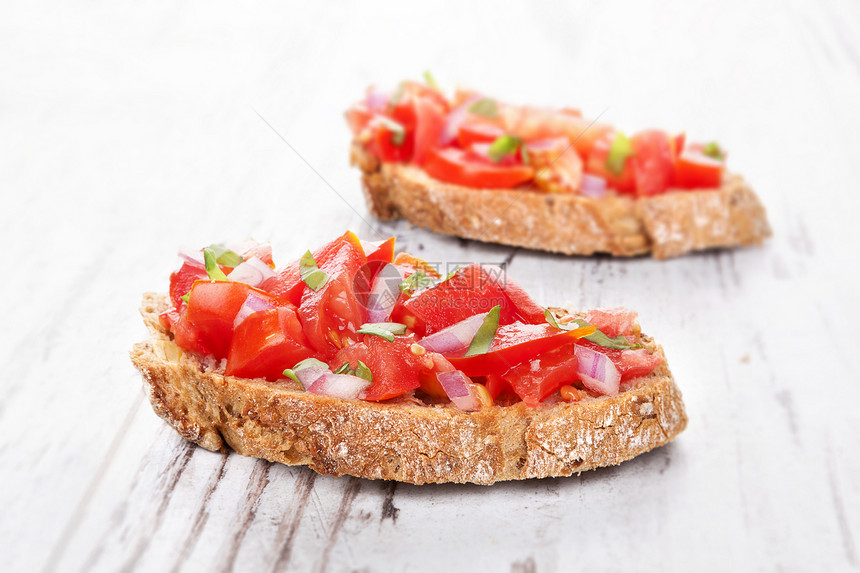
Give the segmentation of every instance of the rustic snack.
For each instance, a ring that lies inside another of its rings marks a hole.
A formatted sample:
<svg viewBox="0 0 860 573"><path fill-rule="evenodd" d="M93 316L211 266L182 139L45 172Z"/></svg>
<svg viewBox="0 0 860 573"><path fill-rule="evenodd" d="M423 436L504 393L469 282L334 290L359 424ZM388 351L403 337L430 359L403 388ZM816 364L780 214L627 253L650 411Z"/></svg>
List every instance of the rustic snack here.
<svg viewBox="0 0 860 573"><path fill-rule="evenodd" d="M346 111L353 137L350 161L362 171L362 182L370 212L382 220L405 218L415 225L445 234L566 254L631 256L649 253L660 259L706 249L761 244L771 233L765 211L751 187L739 176L725 171L726 152L715 142L705 144L687 143L684 133L673 137L660 130L646 130L629 137L610 126L585 119L578 110L555 110L506 104L473 92L458 91L449 101L436 87L406 81L391 95L371 88L364 99Z"/></svg>
<svg viewBox="0 0 860 573"><path fill-rule="evenodd" d="M468 264L443 276L429 263L402 253L394 257L394 239L366 248L352 233L348 233L276 271L268 247L252 244L231 248L215 245L198 252L183 252L184 264L171 278L168 295L145 294L141 311L152 338L134 346L131 358L143 375L153 409L185 438L213 451L226 449L291 465L304 464L321 473L421 483L460 482L490 484L496 481L565 475L619 463L672 440L687 425L683 404L660 347L641 332L634 312L623 309L597 309L584 314L539 307L517 284L494 268Z"/></svg>

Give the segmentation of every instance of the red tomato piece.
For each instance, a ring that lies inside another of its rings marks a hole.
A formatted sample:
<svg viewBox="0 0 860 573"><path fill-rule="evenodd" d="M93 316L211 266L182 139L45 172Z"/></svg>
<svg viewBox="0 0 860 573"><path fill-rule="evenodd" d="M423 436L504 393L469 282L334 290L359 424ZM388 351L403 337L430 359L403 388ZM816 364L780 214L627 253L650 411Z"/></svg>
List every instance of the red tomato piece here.
<svg viewBox="0 0 860 573"><path fill-rule="evenodd" d="M673 168L674 158L669 137L665 132L657 130L645 130L632 137L633 155L628 161L632 161L637 196L657 195L664 192L671 186L673 179Z"/></svg>
<svg viewBox="0 0 860 573"><path fill-rule="evenodd" d="M370 261L374 260L386 263L391 263L394 259L395 244L396 238L394 237L390 237L371 252L367 254L367 260Z"/></svg>
<svg viewBox="0 0 860 573"><path fill-rule="evenodd" d="M287 265L274 276L267 279L260 285L260 289L275 295L298 307L301 302L302 295L305 289L305 285L300 276L300 261L297 259ZM353 232L347 231L344 235L316 250L312 251L313 256L318 266L323 264L327 261L339 250L343 243L348 242L363 252L359 239ZM391 248L393 249L393 242Z"/></svg>
<svg viewBox="0 0 860 573"><path fill-rule="evenodd" d="M452 365L469 376L484 376L492 374L502 375L513 367L542 353L549 351L576 340L577 335L570 331L560 330L548 324L526 324L518 322L500 327L487 354L459 357L447 357Z"/></svg>
<svg viewBox="0 0 860 573"><path fill-rule="evenodd" d="M575 354L575 344L570 343L550 351L542 353L529 360L522 362L503 375L503 379L510 384L516 394L529 406L534 407L547 397L555 392L562 386L578 380L577 367L577 360Z"/></svg>
<svg viewBox="0 0 860 573"><path fill-rule="evenodd" d="M460 269L449 279L423 291L409 299L399 301L392 313L392 320L403 323L423 337L477 314L487 312L497 305L501 306L500 324L504 325L518 321L538 324L545 322L543 309L537 305L520 286L500 274L492 274L479 265L473 264Z"/></svg>
<svg viewBox="0 0 860 573"><path fill-rule="evenodd" d="M171 273L170 278L169 294L172 305L178 309L185 304L181 297L189 293L195 281L208 279L208 275L204 269L197 267L185 262L178 271Z"/></svg>
<svg viewBox="0 0 860 573"><path fill-rule="evenodd" d="M367 107L364 103L358 103L350 107L345 113L347 122L354 136L358 136L366 128L373 116L372 112Z"/></svg>
<svg viewBox="0 0 860 573"><path fill-rule="evenodd" d="M610 148L615 137L615 133L608 133L595 141L587 160L585 168L586 172L605 178L609 187L623 193L635 191L636 185L632 163L628 156L620 175L616 175L608 170L606 164Z"/></svg>
<svg viewBox="0 0 860 573"><path fill-rule="evenodd" d="M624 382L640 376L644 376L652 372L654 368L662 362L662 357L650 354L645 349L625 350L618 350L608 349L592 343L581 338L577 343L590 348L605 355L611 360L618 370L621 375L621 381Z"/></svg>
<svg viewBox="0 0 860 573"><path fill-rule="evenodd" d="M355 286L368 284L366 259L359 240L351 232L334 242L339 243L335 252L322 254L316 265L329 275L328 281L317 291L307 288L303 291L299 312L304 331L312 347L321 353L328 356L357 339L356 332L364 322L366 314L365 302L357 291Z"/></svg>
<svg viewBox="0 0 860 573"><path fill-rule="evenodd" d="M402 140L398 142L395 132L383 123L379 123L376 128L374 143L374 149L378 154L379 159L385 162L408 162L412 156L414 144L414 130L406 130Z"/></svg>
<svg viewBox="0 0 860 573"><path fill-rule="evenodd" d="M414 147L412 161L420 165L424 163L427 153L430 148L438 146L446 123L445 110L435 99L428 97L415 97L415 106L416 124L414 138Z"/></svg>
<svg viewBox="0 0 860 573"><path fill-rule="evenodd" d="M174 342L181 348L203 354L213 354L213 351L203 338L203 333L187 319L187 312L180 314L178 319L171 325L170 330L174 337Z"/></svg>
<svg viewBox="0 0 860 573"><path fill-rule="evenodd" d="M410 349L413 342L412 337L396 337L392 343L378 336L365 336L363 341L346 347L338 351L332 363L334 369L347 362L355 369L359 360L365 363L371 371L373 379L364 399L372 401L386 400L403 394L420 386L419 376L424 367L421 359L413 354Z"/></svg>
<svg viewBox="0 0 860 573"><path fill-rule="evenodd" d="M308 347L308 343L297 316L295 307L291 305L256 312L251 314L238 325L233 336L227 358L225 374L245 378L265 378L271 381L283 378L283 370L313 355L313 350Z"/></svg>
<svg viewBox="0 0 860 573"><path fill-rule="evenodd" d="M457 140L460 147L464 149L469 149L473 144L480 143L491 143L504 134L504 130L500 127L491 123L480 121L464 121L458 131Z"/></svg>
<svg viewBox="0 0 860 573"><path fill-rule="evenodd" d="M585 320L596 327L609 337L613 338L621 334L631 334L638 313L632 310L621 307L613 307L611 308L601 308L589 310L586 316Z"/></svg>
<svg viewBox="0 0 860 573"><path fill-rule="evenodd" d="M720 187L722 182L724 163L716 159L707 156L702 152L692 149L687 149L675 160L674 172L675 184L680 188L687 189L706 188L711 189Z"/></svg>
<svg viewBox="0 0 860 573"><path fill-rule="evenodd" d="M673 157L677 158L684 151L686 138L685 133L680 133L670 140L672 151Z"/></svg>
<svg viewBox="0 0 860 573"><path fill-rule="evenodd" d="M182 317L197 331L197 336L202 344L209 349L216 358L223 358L227 356L233 334L233 321L250 293L275 306L283 306L289 304L277 297L243 283L224 281L196 281L190 291L188 306Z"/></svg>
<svg viewBox="0 0 860 573"><path fill-rule="evenodd" d="M488 392L495 402L500 396L504 398L516 396L510 384L499 375L495 374L491 374L486 376L485 386Z"/></svg>
<svg viewBox="0 0 860 573"><path fill-rule="evenodd" d="M485 162L472 156L465 150L454 148L437 149L431 148L428 152L424 167L425 171L431 176L439 180L474 188L481 188L498 189L511 188L534 179L534 168L524 165L499 165Z"/></svg>
<svg viewBox="0 0 860 573"><path fill-rule="evenodd" d="M509 106L503 106L502 114L506 131L511 134L519 136L528 141L532 141L563 136L567 137L581 157L587 157L597 141L613 130L610 126L602 124L594 124L590 121L567 111L560 111L528 106L519 107Z"/></svg>

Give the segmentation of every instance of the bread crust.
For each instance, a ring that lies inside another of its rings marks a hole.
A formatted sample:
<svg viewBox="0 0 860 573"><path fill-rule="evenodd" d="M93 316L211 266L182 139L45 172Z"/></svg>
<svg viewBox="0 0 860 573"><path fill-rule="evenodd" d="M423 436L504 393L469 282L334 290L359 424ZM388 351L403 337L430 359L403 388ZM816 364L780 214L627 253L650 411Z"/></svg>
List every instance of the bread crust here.
<svg viewBox="0 0 860 573"><path fill-rule="evenodd" d="M243 454L291 465L307 465L317 473L402 481L417 484L450 482L491 484L497 481L572 475L589 469L618 464L670 441L687 426L683 400L664 361L653 373L634 382L629 390L615 397L588 398L578 403L556 402L529 409L523 402L507 407L495 406L468 414L452 406L424 406L407 400L385 403L338 399L304 392L292 381L273 382L225 376L214 360L181 352L158 322L158 314L168 306L164 295L146 293L140 310L151 333L150 340L135 345L130 357L142 375L153 410L184 438L213 451L226 451L227 447ZM646 346L661 355L663 350L646 337Z"/></svg>
<svg viewBox="0 0 860 573"><path fill-rule="evenodd" d="M634 256L649 253L655 258L663 259L699 250L760 244L772 234L764 208L748 184L738 175L727 175L720 190L674 191L650 197L608 196L599 200L575 194L552 194L531 191L474 189L435 180L419 168L408 165L381 162L356 141L351 148L351 163L362 170L362 184L369 210L380 220L404 218L417 226L448 235L566 254L587 255L606 253L616 256Z"/></svg>

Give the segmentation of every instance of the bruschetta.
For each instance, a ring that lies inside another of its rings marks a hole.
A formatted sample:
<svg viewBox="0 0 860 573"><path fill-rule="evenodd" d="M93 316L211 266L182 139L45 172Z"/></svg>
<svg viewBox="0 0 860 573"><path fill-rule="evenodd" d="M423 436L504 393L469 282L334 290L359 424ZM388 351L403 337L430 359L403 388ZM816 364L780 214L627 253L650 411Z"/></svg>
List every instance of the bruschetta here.
<svg viewBox="0 0 860 573"><path fill-rule="evenodd" d="M472 91L458 91L451 99L445 96L430 78L429 84L404 81L392 94L369 88L364 99L350 107L345 115L352 133L351 162L362 171L362 184L370 212L381 220L404 218L418 226L449 235L566 254L589 255L602 252L617 256L651 255L660 259L700 250L761 244L771 233L765 211L753 190L741 177L726 170L726 152L718 143L688 143L684 134L673 135L652 128L629 136L607 124L591 121L574 109L558 110L508 104Z"/></svg>
<svg viewBox="0 0 860 573"><path fill-rule="evenodd" d="M570 309L541 307L501 269L473 264L446 270L405 253L395 254L393 238L380 244L363 243L349 232L277 269L268 246L250 243L238 246L212 245L199 251L181 253L183 265L171 275L168 294L145 294L141 310L151 338L134 346L130 357L142 374L153 409L185 438L211 450L227 450L292 465L303 464L320 473L416 483L463 482L490 484L497 481L567 475L624 461L670 441L687 425L684 406L660 347L641 331L634 312L616 307L579 313Z"/></svg>

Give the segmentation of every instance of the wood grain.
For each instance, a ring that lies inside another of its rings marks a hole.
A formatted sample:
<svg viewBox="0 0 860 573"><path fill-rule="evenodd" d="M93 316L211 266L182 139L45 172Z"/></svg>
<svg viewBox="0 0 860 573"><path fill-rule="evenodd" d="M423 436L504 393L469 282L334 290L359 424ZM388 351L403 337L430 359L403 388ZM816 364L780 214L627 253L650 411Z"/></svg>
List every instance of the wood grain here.
<svg viewBox="0 0 860 573"><path fill-rule="evenodd" d="M860 356L854 342L860 309L856 221L860 220L860 105L860 10L856 3L672 2L586 2L481 6L460 3L258 4L252 10L229 3L14 3L4 7L0 31L0 234L7 249L0 412L0 545L5 571L371 571L508 570L517 572L746 570L837 571L860 569L860 415ZM663 344L685 400L691 424L676 443L625 464L569 478L481 486L410 486L317 476L309 471L205 451L183 442L149 410L126 352L146 335L135 312L142 291L164 289L177 247L250 236L272 241L282 261L349 228L371 239L393 232L402 247L436 262L499 262L543 304L624 305L638 309L644 328ZM775 236L762 248L715 252L667 261L566 257L452 239L366 217L357 174L345 161L349 137L340 112L371 82L388 87L429 67L444 85L467 84L518 102L578 106L630 131L653 126L686 131L692 139L718 139L730 152L729 165L752 183L768 210ZM344 204L296 152L360 213ZM290 143L292 151L254 111Z"/></svg>

